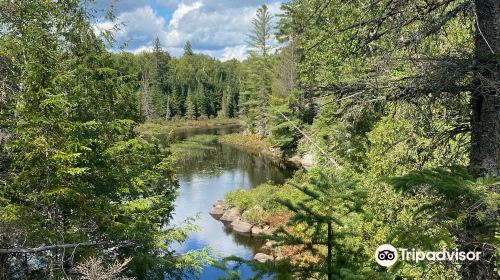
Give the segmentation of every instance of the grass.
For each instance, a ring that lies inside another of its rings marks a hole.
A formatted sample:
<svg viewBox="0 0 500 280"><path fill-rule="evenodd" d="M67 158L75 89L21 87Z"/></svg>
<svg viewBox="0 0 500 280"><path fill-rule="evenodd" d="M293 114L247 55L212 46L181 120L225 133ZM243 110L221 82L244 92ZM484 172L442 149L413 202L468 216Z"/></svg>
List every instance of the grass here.
<svg viewBox="0 0 500 280"><path fill-rule="evenodd" d="M193 142L201 144L209 144L216 143L218 140L218 136L216 135L196 135L186 139L185 142Z"/></svg>
<svg viewBox="0 0 500 280"><path fill-rule="evenodd" d="M301 194L288 184L280 185L262 184L255 188L249 190L239 189L238 190L226 193L224 200L232 206L237 208L243 214L243 218L248 222L257 225L271 224L272 219L275 217L280 217L287 214L289 211L277 201L280 200L289 200L296 201L301 198Z"/></svg>
<svg viewBox="0 0 500 280"><path fill-rule="evenodd" d="M217 135L196 135L181 142L172 144L171 146L171 150L175 157L179 160L188 160L196 157L201 158L205 155L204 150L214 149L214 147L206 145L217 142Z"/></svg>
<svg viewBox="0 0 500 280"><path fill-rule="evenodd" d="M279 152L273 150L269 143L264 139L254 134L233 133L234 134L229 134L223 135L219 137L219 142L223 144L230 145L248 152L255 154L263 154L275 158L279 158Z"/></svg>
<svg viewBox="0 0 500 280"><path fill-rule="evenodd" d="M195 120L180 119L168 121L163 120L149 121L137 127L136 131L142 135L149 134L149 135L156 134L166 134L172 131L180 131L199 128L211 128L228 126L235 125L242 125L242 121L238 119L218 118L213 119Z"/></svg>

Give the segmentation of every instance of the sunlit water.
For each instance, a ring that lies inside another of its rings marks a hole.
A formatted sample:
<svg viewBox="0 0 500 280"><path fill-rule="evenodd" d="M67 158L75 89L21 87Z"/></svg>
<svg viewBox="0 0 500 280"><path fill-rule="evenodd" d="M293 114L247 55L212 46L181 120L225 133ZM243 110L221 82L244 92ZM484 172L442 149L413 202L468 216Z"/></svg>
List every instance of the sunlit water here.
<svg viewBox="0 0 500 280"><path fill-rule="evenodd" d="M257 249L261 247L262 243L252 238L236 235L224 227L222 223L212 218L208 213L212 207L214 201L224 198L225 193L241 188L248 189L267 182L280 183L290 177L293 172L276 164L263 156L250 154L226 145L216 144L207 144L191 158L181 158L176 165L180 187L180 193L175 203L176 207L173 222L177 225L189 217L200 215L196 223L200 228L200 232L191 233L188 241L174 248L180 253L192 250L198 250L208 246L212 248L223 257L234 255L245 258L251 259ZM182 139L198 134L220 134L231 133L240 129L236 127L231 127L220 129L208 129L186 132L177 135ZM225 273L214 267L206 266L201 275L201 279L216 279ZM240 277L245 278L253 275L252 271L243 265L240 269Z"/></svg>

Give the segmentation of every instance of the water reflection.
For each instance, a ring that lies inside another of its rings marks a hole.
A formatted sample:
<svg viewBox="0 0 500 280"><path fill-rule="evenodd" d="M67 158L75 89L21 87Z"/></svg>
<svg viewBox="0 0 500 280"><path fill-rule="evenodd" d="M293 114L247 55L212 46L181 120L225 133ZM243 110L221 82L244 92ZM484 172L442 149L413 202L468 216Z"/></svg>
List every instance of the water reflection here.
<svg viewBox="0 0 500 280"><path fill-rule="evenodd" d="M200 213L201 216L197 223L201 230L191 234L189 240L175 249L181 252L199 249L209 246L213 248L223 256L235 255L240 257L251 258L256 250L262 245L259 241L246 237L234 235L219 222L208 215L214 201L224 198L225 193L241 188L248 189L267 182L280 183L290 177L292 172L275 164L270 160L263 156L249 154L229 146L215 143L190 148L189 157L180 157L176 164L180 186L180 194L175 203L176 207L173 223L178 224L187 218ZM223 272L211 267L207 267L202 274L202 279L217 279ZM235 128L223 129L225 130L216 129L208 132L212 134L220 134L234 132ZM253 273L244 266L240 272L242 277L248 277ZM183 139L193 136L192 132L179 136ZM206 129L202 133L207 134Z"/></svg>

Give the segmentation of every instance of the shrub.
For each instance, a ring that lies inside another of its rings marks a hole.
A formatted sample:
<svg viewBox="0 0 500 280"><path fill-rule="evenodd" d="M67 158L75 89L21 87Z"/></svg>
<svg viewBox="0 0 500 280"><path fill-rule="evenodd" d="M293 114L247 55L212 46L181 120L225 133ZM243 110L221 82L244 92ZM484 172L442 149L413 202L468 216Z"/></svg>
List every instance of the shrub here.
<svg viewBox="0 0 500 280"><path fill-rule="evenodd" d="M244 220L254 225L261 226L265 225L268 218L270 214L261 207L259 206L254 206L248 210L243 213L243 216Z"/></svg>
<svg viewBox="0 0 500 280"><path fill-rule="evenodd" d="M232 192L228 192L225 197L225 199L228 203L237 208L242 212L243 212L251 208L251 207L255 205L255 203L253 197L250 192L247 191L243 189L239 189L236 191Z"/></svg>

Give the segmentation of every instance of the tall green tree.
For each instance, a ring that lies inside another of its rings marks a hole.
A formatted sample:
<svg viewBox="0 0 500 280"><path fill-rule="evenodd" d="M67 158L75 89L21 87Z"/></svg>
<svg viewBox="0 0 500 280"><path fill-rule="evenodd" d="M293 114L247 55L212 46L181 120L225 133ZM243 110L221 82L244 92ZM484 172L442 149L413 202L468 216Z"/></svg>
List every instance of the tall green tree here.
<svg viewBox="0 0 500 280"><path fill-rule="evenodd" d="M195 103L193 99L194 99L191 89L189 87L188 92L186 98L186 110L185 117L188 119L196 119L197 115L197 112Z"/></svg>
<svg viewBox="0 0 500 280"><path fill-rule="evenodd" d="M366 0L351 6L344 1L293 1L284 5L285 15L280 25L281 34L294 37L303 55L298 65L300 80L305 90L315 93L319 107L319 114L310 130L318 143L332 157L337 158L343 167L373 178L379 175L402 175L412 169L420 170L434 165L468 164L471 170L479 169L478 173L470 173L486 180L489 175L498 176L499 119L493 117L499 110L499 104L498 85L498 49L500 36L498 32L500 4L496 1L376 1ZM447 233L455 237L458 245L466 251L472 250L469 245L483 242L484 249L495 245L490 231L488 237L471 234L459 224L452 223L456 226ZM479 262L465 265L468 269L459 271L465 280L473 275L479 279L491 274L492 267ZM455 203L441 201L448 211L456 211ZM447 228L450 219L439 221L439 227ZM448 183L455 182L449 174L443 174ZM430 176L426 171L421 177ZM418 238L426 239L425 233Z"/></svg>
<svg viewBox="0 0 500 280"><path fill-rule="evenodd" d="M184 56L190 56L194 54L194 52L193 52L191 43L188 39L188 42L187 40L184 46Z"/></svg>
<svg viewBox="0 0 500 280"><path fill-rule="evenodd" d="M305 195L305 199L295 203L289 200L279 200L278 202L290 210L292 215L287 224L274 231L272 235L267 237L278 242L276 246L301 246L302 250L299 254L309 254L319 257L319 261L307 262L297 261L292 270L304 278L308 277L333 279L352 278L362 278L354 252L349 252L347 247L343 243L348 235L355 235L354 231L349 232L353 222L359 222L362 218L362 208L367 196L366 190L356 187L355 182L349 181L321 172L311 175L309 184L305 185L294 182L289 182Z"/></svg>
<svg viewBox="0 0 500 280"><path fill-rule="evenodd" d="M249 37L251 49L250 56L247 63L248 71L247 79L246 83L243 87L245 98L243 105L249 127L257 133L261 135L268 135L269 131L269 119L268 115L269 101L272 89L272 75L271 66L269 58L272 47L270 42L272 34L271 33L272 16L269 11L267 6L264 5L257 10L256 16L252 22L253 28Z"/></svg>

